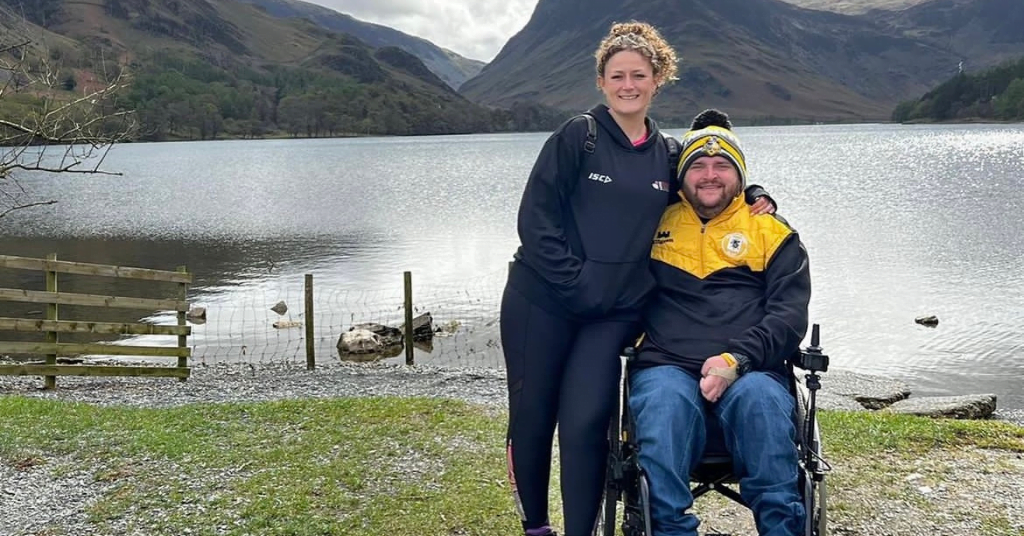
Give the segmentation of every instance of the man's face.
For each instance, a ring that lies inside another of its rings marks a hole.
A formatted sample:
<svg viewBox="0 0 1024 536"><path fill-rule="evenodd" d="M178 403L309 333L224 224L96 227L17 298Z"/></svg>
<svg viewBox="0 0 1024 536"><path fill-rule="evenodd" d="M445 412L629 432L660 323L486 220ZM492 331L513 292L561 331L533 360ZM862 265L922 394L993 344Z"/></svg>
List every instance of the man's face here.
<svg viewBox="0 0 1024 536"><path fill-rule="evenodd" d="M686 199L695 209L698 214L705 218L711 218L721 213L740 192L741 185L738 171L728 159L722 156L703 156L696 159L686 171L683 180L683 192Z"/></svg>

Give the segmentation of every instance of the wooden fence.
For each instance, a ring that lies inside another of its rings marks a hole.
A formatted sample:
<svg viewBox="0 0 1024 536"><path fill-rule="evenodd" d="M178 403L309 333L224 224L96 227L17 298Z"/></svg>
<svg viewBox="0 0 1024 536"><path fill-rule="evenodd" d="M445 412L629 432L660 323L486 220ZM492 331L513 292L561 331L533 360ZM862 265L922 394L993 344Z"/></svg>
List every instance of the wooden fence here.
<svg viewBox="0 0 1024 536"><path fill-rule="evenodd" d="M45 319L0 317L0 354L26 354L45 356L45 362L0 365L0 375L43 375L46 388L55 388L57 375L98 376L131 376L176 377L184 381L190 374L188 359L191 354L186 341L192 330L186 323L187 289L194 277L180 266L177 272L74 262L58 261L53 253L46 259L0 255L0 268L39 271L45 274L46 291L0 288L0 301L45 304ZM177 297L172 299L128 297L58 292L58 274L71 274L178 284ZM176 311L177 325L159 325L144 323L99 322L80 319L58 319L60 305L157 311ZM177 337L177 346L156 346L107 344L100 342L74 343L60 342L61 334L119 335L168 335ZM58 364L57 357L77 355L177 357L177 366L144 366L76 364ZM36 332L45 335L45 342L2 340L3 332Z"/></svg>

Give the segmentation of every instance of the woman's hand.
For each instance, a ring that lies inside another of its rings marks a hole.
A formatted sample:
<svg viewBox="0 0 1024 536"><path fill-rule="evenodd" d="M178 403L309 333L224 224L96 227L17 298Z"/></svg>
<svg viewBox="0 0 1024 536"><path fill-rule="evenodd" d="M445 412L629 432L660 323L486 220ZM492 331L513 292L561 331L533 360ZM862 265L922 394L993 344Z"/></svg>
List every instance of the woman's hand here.
<svg viewBox="0 0 1024 536"><path fill-rule="evenodd" d="M751 215L771 214L775 214L775 207L769 200L768 196L759 196L756 200L754 204L750 205L750 209Z"/></svg>

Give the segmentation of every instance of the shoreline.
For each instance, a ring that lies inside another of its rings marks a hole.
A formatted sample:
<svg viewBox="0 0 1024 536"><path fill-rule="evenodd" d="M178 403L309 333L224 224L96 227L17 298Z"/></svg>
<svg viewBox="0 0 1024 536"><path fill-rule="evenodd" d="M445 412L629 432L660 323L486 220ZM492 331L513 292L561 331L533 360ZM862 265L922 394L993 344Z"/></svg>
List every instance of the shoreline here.
<svg viewBox="0 0 1024 536"><path fill-rule="evenodd" d="M491 368L449 368L432 366L377 363L357 363L335 360L320 364L311 372L300 362L226 363L192 366L190 379L182 382L171 378L62 376L58 378L56 390L44 390L42 378L37 376L0 376L0 396L19 396L108 406L112 405L161 408L197 403L259 402L290 399L383 396L451 398L484 405L504 407L507 403L507 388L504 370ZM836 394L848 388L841 383L833 383L835 392L830 393L828 373L823 373L819 407L824 410L851 409L848 404L835 404ZM1024 426L1024 409L997 408L992 419ZM857 374L857 379L876 379L880 385L891 383L890 379Z"/></svg>

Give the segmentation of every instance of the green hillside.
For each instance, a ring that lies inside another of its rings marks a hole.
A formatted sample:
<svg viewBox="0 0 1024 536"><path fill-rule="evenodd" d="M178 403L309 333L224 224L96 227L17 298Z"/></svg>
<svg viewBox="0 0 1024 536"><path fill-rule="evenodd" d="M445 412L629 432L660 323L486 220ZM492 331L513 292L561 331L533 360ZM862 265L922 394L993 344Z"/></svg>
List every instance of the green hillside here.
<svg viewBox="0 0 1024 536"><path fill-rule="evenodd" d="M1024 120L1024 56L975 74L960 73L919 98L901 103L893 112L892 119L898 122L968 120L974 119L1016 121Z"/></svg>
<svg viewBox="0 0 1024 536"><path fill-rule="evenodd" d="M10 49L6 58L20 65L22 73L6 80L49 80L50 84L18 84L0 96L0 116L14 120L30 120L55 99L69 100L105 84L111 77L124 72L129 83L116 106L137 112L140 140L238 138L242 137L442 134L550 128L562 115L536 106L518 113L474 104L448 87L415 56L396 47L374 48L347 34L333 32L307 21L278 19L258 8L229 0L48 0L23 4L22 0L0 0L0 15L7 30L0 37L0 50Z"/></svg>

